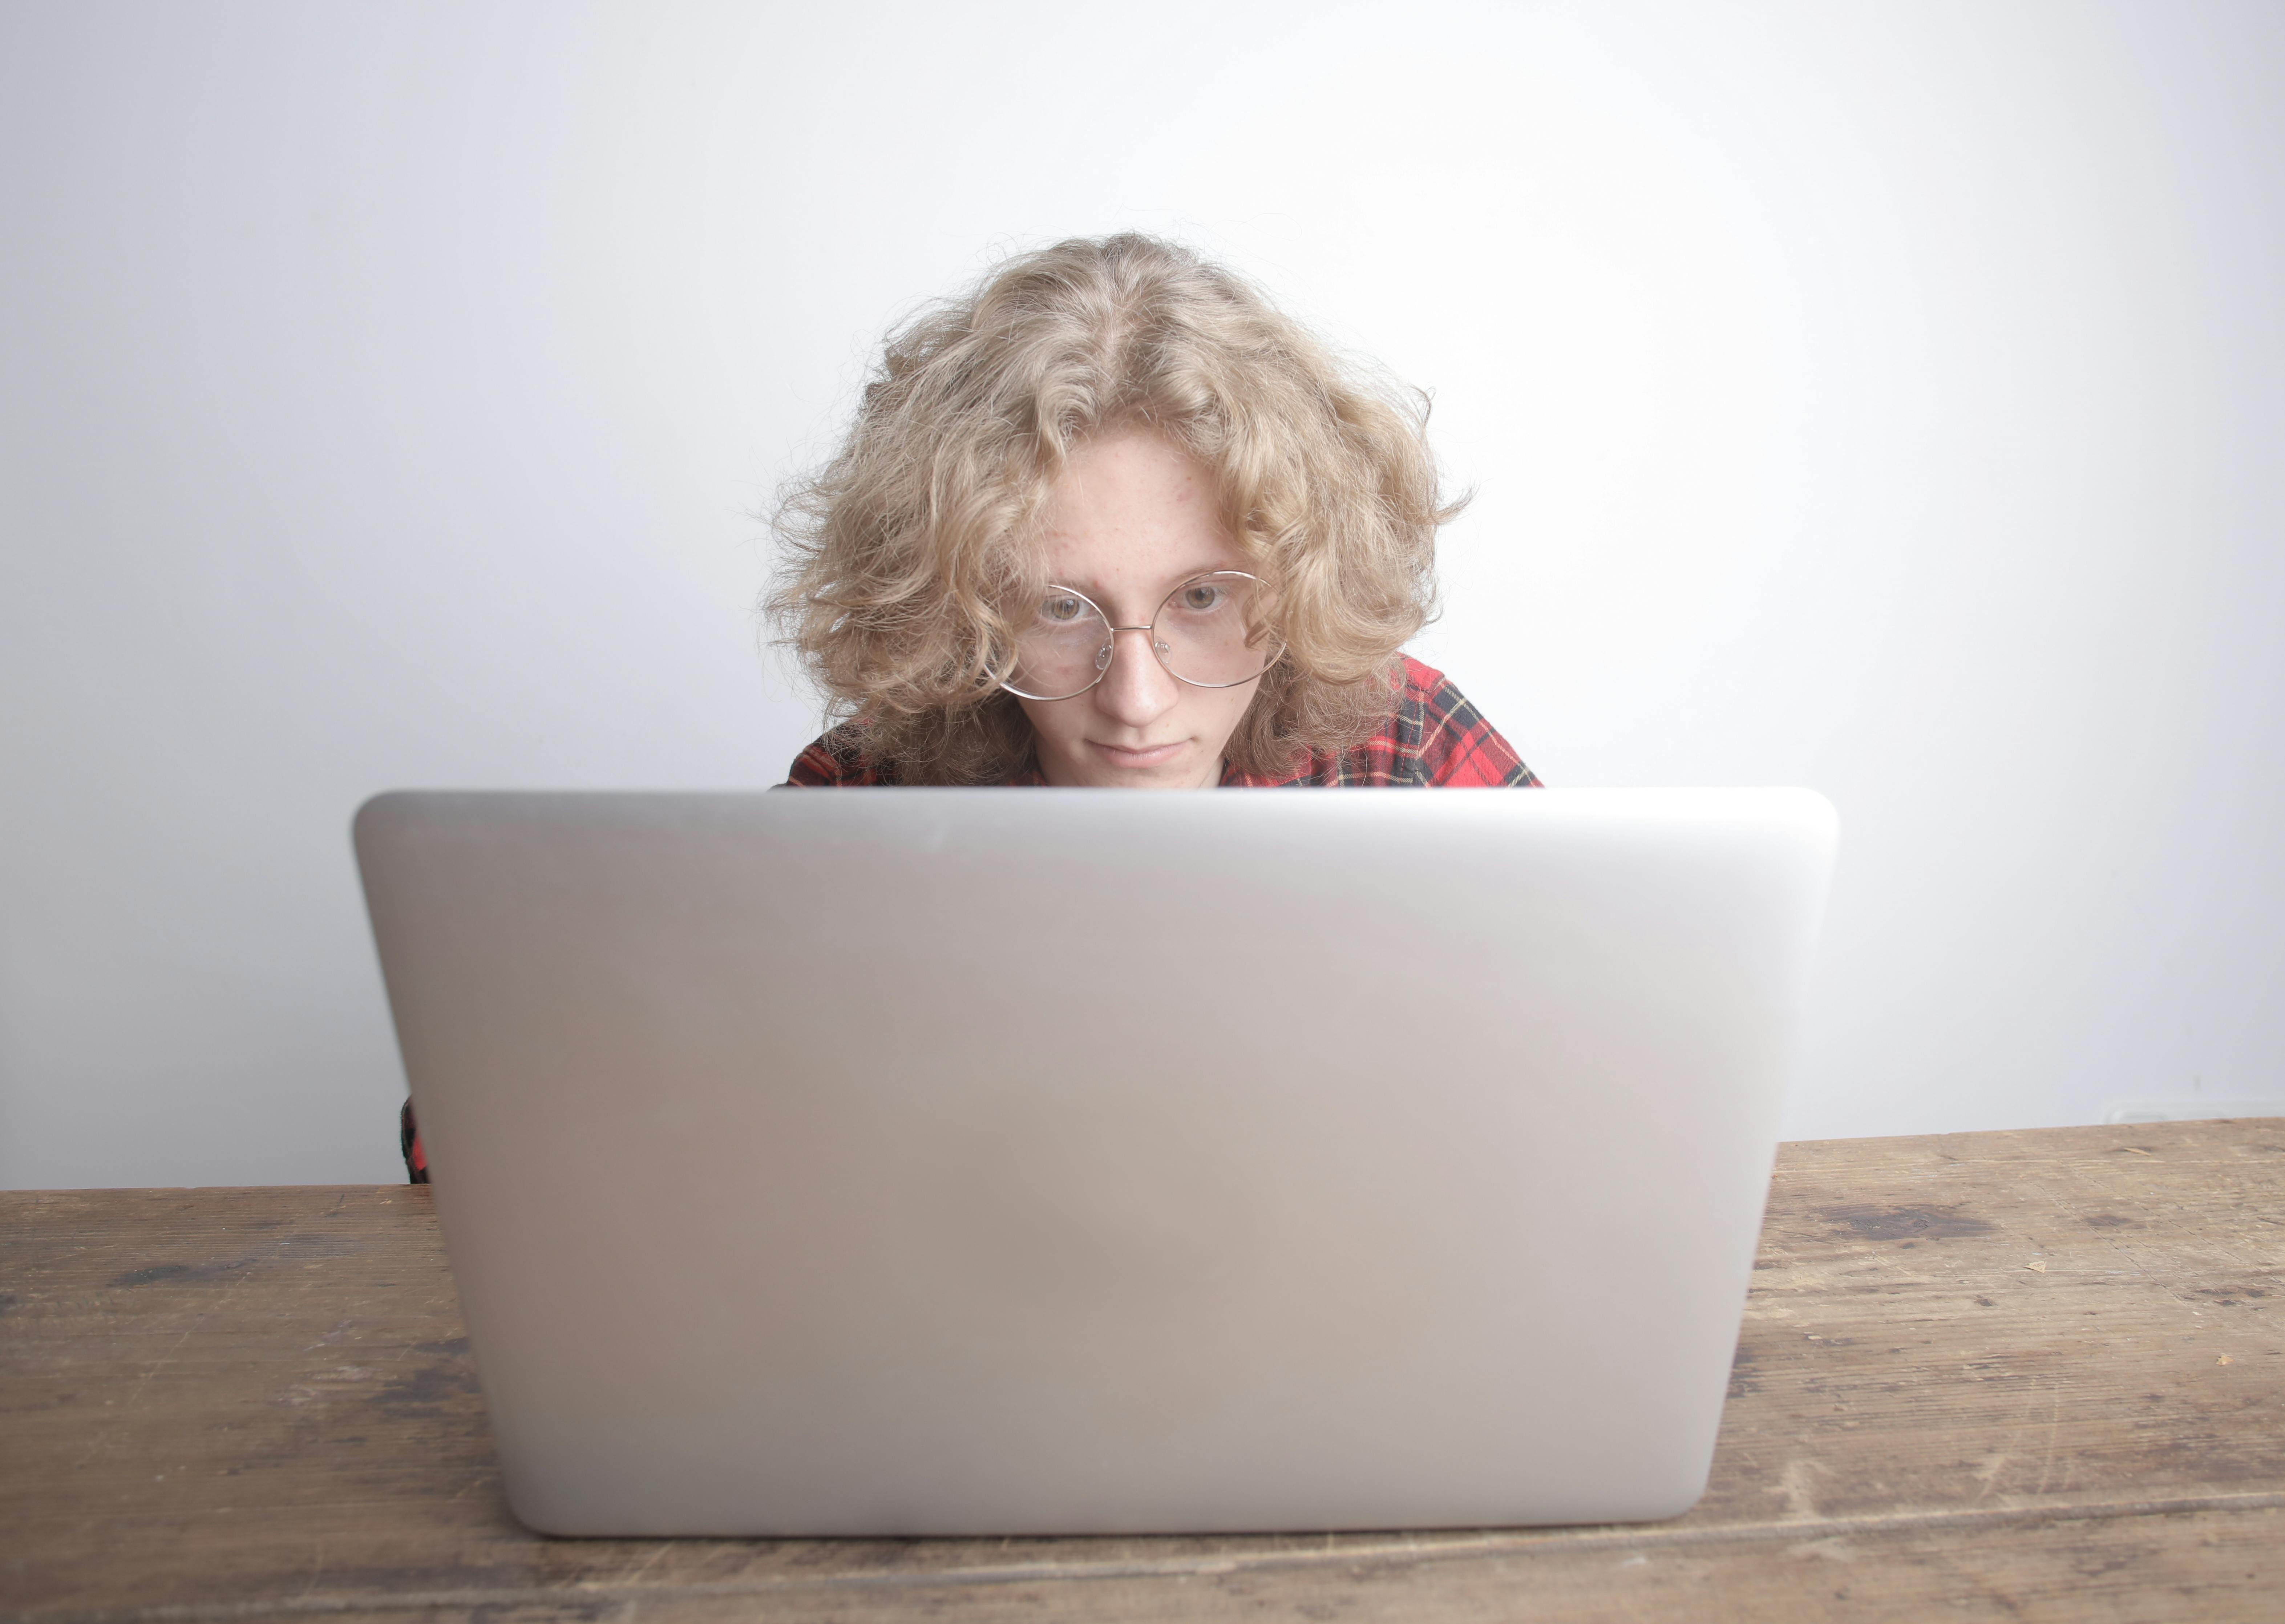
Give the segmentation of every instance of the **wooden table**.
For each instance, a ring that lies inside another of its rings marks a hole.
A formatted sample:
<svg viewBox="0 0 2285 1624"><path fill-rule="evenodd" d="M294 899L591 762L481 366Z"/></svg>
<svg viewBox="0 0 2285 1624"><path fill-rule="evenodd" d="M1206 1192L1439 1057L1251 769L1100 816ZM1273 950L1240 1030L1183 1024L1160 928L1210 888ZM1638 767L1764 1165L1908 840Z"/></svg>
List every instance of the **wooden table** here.
<svg viewBox="0 0 2285 1624"><path fill-rule="evenodd" d="M1782 1151L1710 1491L1690 1516L1656 1526L1326 1536L984 1541L556 1541L529 1534L509 1518L426 1191L401 1187L0 1194L0 1615L33 1620L359 1620L1072 1619L1568 1620L2285 1619L2285 1121L2242 1121L1795 1144Z"/></svg>

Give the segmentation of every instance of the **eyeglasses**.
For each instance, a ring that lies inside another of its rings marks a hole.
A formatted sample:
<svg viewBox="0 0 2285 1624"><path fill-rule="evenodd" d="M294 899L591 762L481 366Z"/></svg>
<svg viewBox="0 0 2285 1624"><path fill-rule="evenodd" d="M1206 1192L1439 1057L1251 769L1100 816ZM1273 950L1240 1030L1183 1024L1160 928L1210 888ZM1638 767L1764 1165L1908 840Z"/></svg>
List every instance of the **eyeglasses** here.
<svg viewBox="0 0 2285 1624"><path fill-rule="evenodd" d="M1219 571L1195 577L1174 588L1159 604L1148 626L1114 626L1103 610L1081 592L1050 584L1029 625L1018 633L1014 670L1001 685L1020 697L1046 701L1074 698L1096 686L1111 668L1119 632L1145 632L1156 657L1169 673L1190 686L1216 688L1236 686L1260 676L1283 651L1257 615L1268 592L1259 578L1242 571Z"/></svg>

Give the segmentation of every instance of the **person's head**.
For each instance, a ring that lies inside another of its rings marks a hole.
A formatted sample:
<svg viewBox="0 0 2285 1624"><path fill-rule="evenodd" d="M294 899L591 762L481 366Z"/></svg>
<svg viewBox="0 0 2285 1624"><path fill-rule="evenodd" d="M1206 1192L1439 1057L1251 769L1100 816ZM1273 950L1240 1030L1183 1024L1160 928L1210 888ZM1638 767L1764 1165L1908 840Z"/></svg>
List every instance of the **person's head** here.
<svg viewBox="0 0 2285 1624"><path fill-rule="evenodd" d="M1441 503L1419 398L1347 366L1241 279L1182 248L1141 235L1065 242L1003 264L967 297L931 308L891 337L841 452L785 494L776 521L787 551L768 608L836 712L856 721L863 751L908 783L998 782L1034 757L1051 781L1180 785L1213 782L1224 760L1251 773L1278 773L1301 753L1340 750L1372 734L1392 703L1399 651L1431 610L1434 530L1455 509ZM1099 612L1092 624L1126 629L1098 640L1093 685L1062 698L1023 661L1044 620ZM1248 618L1238 652L1203 664L1165 630L1208 608Z"/></svg>

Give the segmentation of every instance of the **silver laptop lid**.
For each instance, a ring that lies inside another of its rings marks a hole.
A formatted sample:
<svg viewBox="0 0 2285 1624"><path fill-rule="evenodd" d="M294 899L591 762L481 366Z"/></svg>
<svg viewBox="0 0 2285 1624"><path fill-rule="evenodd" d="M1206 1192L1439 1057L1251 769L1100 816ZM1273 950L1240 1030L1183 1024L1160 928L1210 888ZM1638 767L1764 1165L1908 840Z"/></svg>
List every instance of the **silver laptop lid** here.
<svg viewBox="0 0 2285 1624"><path fill-rule="evenodd" d="M356 842L401 1044L513 1510L534 1527L567 1534L876 1534L1430 1526L1640 1519L1678 1514L1703 1491L1752 1261L1835 834L1830 805L1802 790L1126 794L1033 789L711 795L389 794L359 812Z"/></svg>

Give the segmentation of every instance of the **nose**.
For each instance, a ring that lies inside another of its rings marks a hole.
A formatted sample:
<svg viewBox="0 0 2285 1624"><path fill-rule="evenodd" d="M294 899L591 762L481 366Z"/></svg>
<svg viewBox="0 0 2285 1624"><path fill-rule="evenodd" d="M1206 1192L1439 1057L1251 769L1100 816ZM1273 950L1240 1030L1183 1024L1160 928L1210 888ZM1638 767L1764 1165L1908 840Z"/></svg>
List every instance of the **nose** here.
<svg viewBox="0 0 2285 1624"><path fill-rule="evenodd" d="M1097 710L1127 728L1142 729L1164 715L1179 701L1181 685L1158 659L1148 627L1113 628L1111 662L1093 693Z"/></svg>

